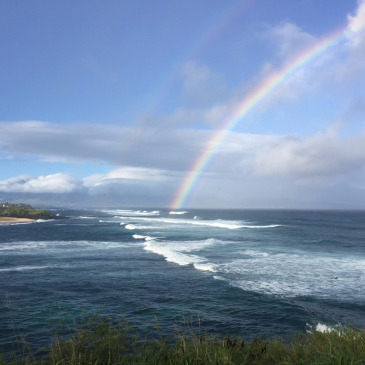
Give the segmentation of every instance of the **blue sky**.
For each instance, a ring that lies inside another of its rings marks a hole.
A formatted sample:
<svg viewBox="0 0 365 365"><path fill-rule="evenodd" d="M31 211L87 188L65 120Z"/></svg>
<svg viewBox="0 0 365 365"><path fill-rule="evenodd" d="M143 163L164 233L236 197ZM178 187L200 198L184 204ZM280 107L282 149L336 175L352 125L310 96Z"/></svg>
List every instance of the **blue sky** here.
<svg viewBox="0 0 365 365"><path fill-rule="evenodd" d="M336 31L356 27L358 31L306 65L280 85L252 110L224 139L186 200L187 207L235 208L290 208L365 209L365 34L365 1L264 0L124 1L45 1L5 0L0 3L0 200L25 201L38 205L87 206L169 206L194 162L230 113L259 83L294 57Z"/></svg>

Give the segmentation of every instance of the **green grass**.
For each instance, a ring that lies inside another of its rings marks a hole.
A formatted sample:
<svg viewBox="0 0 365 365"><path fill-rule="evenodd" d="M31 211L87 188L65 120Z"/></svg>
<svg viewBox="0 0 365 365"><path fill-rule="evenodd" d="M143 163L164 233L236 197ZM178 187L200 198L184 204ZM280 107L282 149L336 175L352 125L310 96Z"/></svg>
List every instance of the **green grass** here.
<svg viewBox="0 0 365 365"><path fill-rule="evenodd" d="M317 332L296 334L289 340L256 338L245 344L243 339L204 335L201 330L197 331L192 330L187 326L183 332L177 331L170 337L161 337L157 327L146 337L142 338L123 321L117 324L112 324L111 320L95 316L90 318L87 325L77 330L69 339L63 340L56 334L45 354L40 359L23 341L24 347L22 355L15 355L10 359L0 360L0 364L69 364L82 365L97 364L101 365L112 364L220 364L266 364L270 365L281 364L349 364L354 365L365 364L365 331L351 328L324 333Z"/></svg>

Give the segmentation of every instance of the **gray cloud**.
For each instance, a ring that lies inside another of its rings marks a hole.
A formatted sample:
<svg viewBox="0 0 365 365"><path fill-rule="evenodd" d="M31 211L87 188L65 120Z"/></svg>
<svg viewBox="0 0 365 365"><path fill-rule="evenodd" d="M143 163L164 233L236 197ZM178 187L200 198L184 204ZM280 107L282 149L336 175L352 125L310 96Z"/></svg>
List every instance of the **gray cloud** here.
<svg viewBox="0 0 365 365"><path fill-rule="evenodd" d="M17 123L0 123L0 148L5 152L20 154L30 154L49 161L69 162L76 163L81 162L102 163L121 167L112 171L109 175L90 177L88 181L94 179L105 182L109 179L132 180L142 180L146 183L153 181L161 182L176 175L178 171L188 171L207 146L215 132L189 129L173 130L143 129L128 150L123 151L123 138L128 138L125 133L132 132L124 127L95 125L59 125L41 122L21 122ZM345 173L362 167L365 163L365 133L354 136L341 137L336 129L330 128L327 132L302 139L295 137L275 135L254 135L230 132L216 150L209 171L217 173L227 173L235 170L235 174L253 172L258 175L270 175L283 174L294 177L313 176L328 176Z"/></svg>
<svg viewBox="0 0 365 365"><path fill-rule="evenodd" d="M212 132L195 130L174 130L151 127L138 128L109 125L84 124L60 125L44 122L28 121L30 122L0 122L0 150L11 153L37 156L42 159L48 161L71 162L76 163L89 162L119 166L129 165L141 167L166 168L177 170L187 170L194 159L198 155L203 143L209 139Z"/></svg>

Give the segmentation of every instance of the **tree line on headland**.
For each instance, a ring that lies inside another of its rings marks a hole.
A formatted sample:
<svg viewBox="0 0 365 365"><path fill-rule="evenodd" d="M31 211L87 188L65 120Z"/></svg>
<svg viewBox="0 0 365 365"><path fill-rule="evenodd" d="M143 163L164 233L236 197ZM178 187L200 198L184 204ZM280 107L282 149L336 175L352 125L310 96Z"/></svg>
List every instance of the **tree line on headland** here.
<svg viewBox="0 0 365 365"><path fill-rule="evenodd" d="M50 212L46 210L40 209L35 209L28 204L20 203L18 204L5 202L0 204L0 217L28 218L29 219L56 219L65 218L58 215L55 215Z"/></svg>

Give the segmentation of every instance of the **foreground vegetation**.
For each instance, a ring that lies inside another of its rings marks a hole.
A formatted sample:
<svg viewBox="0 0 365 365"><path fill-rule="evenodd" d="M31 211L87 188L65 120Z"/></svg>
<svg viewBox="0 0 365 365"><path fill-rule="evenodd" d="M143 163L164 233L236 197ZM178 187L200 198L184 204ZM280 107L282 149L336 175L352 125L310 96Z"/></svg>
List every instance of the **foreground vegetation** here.
<svg viewBox="0 0 365 365"><path fill-rule="evenodd" d="M56 219L62 217L54 215L46 210L36 209L32 208L29 204L18 204L4 203L0 203L0 217L28 218L31 219Z"/></svg>
<svg viewBox="0 0 365 365"><path fill-rule="evenodd" d="M228 336L222 337L204 335L199 331L188 330L183 333L176 332L174 336L166 338L160 336L157 328L145 338L139 338L138 333L129 328L123 321L117 325L113 325L110 320L96 317L90 319L87 326L78 330L70 339L62 340L56 335L49 348L43 351L43 357L32 352L23 340L24 351L22 356L14 354L12 358L0 360L0 364L73 364L77 365L90 364L225 364L350 364L365 364L365 330L358 330L347 328L341 331L302 333L298 334L288 341L277 339L263 339L259 337L247 343L240 339L233 339Z"/></svg>

